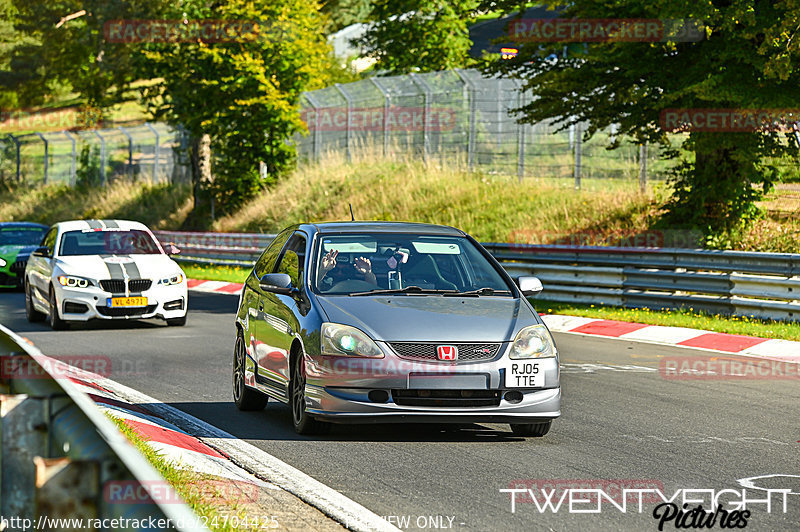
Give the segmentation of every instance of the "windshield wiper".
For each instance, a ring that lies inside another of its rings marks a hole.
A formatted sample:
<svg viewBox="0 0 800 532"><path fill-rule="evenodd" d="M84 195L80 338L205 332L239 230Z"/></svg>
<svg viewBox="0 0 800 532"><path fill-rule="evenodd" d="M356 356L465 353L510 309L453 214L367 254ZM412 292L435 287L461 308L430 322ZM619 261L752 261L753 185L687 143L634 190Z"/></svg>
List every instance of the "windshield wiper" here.
<svg viewBox="0 0 800 532"><path fill-rule="evenodd" d="M510 290L496 290L492 288L488 287L484 287L479 289L467 291L459 292L452 292L445 295L460 296L477 296L507 294L511 294Z"/></svg>
<svg viewBox="0 0 800 532"><path fill-rule="evenodd" d="M458 290L448 290L424 289L416 285L412 285L399 289L379 289L361 292L356 292L348 294L350 296L376 295L377 294L441 294L445 295L452 294L457 294Z"/></svg>

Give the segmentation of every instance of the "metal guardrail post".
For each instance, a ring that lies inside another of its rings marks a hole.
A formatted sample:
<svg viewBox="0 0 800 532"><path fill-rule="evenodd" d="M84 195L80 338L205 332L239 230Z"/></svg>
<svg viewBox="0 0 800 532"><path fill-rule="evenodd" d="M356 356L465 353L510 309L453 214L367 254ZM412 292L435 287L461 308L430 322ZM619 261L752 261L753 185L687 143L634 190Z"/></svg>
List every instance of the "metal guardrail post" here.
<svg viewBox="0 0 800 532"><path fill-rule="evenodd" d="M581 190L581 176L582 154L582 135L580 123L576 123L574 127L574 186L575 190Z"/></svg>
<svg viewBox="0 0 800 532"><path fill-rule="evenodd" d="M21 181L21 148L19 139L12 134L8 134L8 138L13 142L15 146L16 162L16 168L15 172L16 176L16 180L19 184Z"/></svg>
<svg viewBox="0 0 800 532"><path fill-rule="evenodd" d="M100 141L101 145L100 160L100 176L101 184L104 185L106 184L106 173L107 161L106 140L100 133L101 130L94 130L94 133Z"/></svg>
<svg viewBox="0 0 800 532"><path fill-rule="evenodd" d="M351 128L352 100L350 96L342 87L341 83L336 83L335 86L339 93L343 96L346 101L347 109L346 132L346 157L348 162L352 160L351 145Z"/></svg>
<svg viewBox="0 0 800 532"><path fill-rule="evenodd" d="M474 159L476 139L475 140L476 126L477 106L475 88L472 82L460 69L456 69L455 72L465 84L466 92L468 96L470 104L470 110L468 136L467 154L468 158L468 167L470 171L474 168Z"/></svg>
<svg viewBox="0 0 800 532"><path fill-rule="evenodd" d="M124 127L120 126L117 128L127 137L128 141L128 170L129 178L132 179L133 177L133 138Z"/></svg>
<svg viewBox="0 0 800 532"><path fill-rule="evenodd" d="M48 184L49 162L49 143L48 141L41 132L35 132L35 135L39 137L44 145L44 184Z"/></svg>
<svg viewBox="0 0 800 532"><path fill-rule="evenodd" d="M383 153L384 157L388 155L389 139L389 115L391 107L391 95L376 78L370 77L369 79L381 93L384 99L383 120Z"/></svg>
<svg viewBox="0 0 800 532"><path fill-rule="evenodd" d="M432 91L426 82L414 73L410 73L410 78L414 84L421 88L423 96L423 161L427 162L430 149L429 127L430 117L430 98Z"/></svg>
<svg viewBox="0 0 800 532"><path fill-rule="evenodd" d="M517 169L518 181L522 182L525 170L525 124L518 120L517 123L518 127L517 132L517 142L518 154ZM525 97L522 83L517 80L514 80L517 91L517 104L520 109L525 105Z"/></svg>
<svg viewBox="0 0 800 532"><path fill-rule="evenodd" d="M75 186L76 182L76 161L77 157L76 142L76 137L70 132L65 130L62 132L71 142L71 154L70 177L70 186Z"/></svg>
<svg viewBox="0 0 800 532"><path fill-rule="evenodd" d="M160 157L160 136L157 130L147 121L144 125L154 134L155 138L154 154L153 173L153 180L157 182L158 181Z"/></svg>
<svg viewBox="0 0 800 532"><path fill-rule="evenodd" d="M639 177L639 185L640 193L645 194L647 189L647 143L641 143L639 151L639 163L640 168Z"/></svg>
<svg viewBox="0 0 800 532"><path fill-rule="evenodd" d="M318 102L309 92L305 93L306 99L310 102L314 109L315 123L313 142L313 154L314 160L318 161L320 158L321 149L320 142L320 125L319 112L320 106Z"/></svg>

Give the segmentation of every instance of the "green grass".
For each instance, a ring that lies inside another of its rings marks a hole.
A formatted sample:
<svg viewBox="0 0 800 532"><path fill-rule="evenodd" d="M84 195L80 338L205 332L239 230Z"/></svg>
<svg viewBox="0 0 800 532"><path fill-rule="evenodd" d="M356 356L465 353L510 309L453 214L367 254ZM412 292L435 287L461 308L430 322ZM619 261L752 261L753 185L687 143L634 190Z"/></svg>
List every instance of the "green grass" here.
<svg viewBox="0 0 800 532"><path fill-rule="evenodd" d="M186 470L178 468L147 444L148 439L122 420L111 415L107 415L118 428L171 486L175 491L197 515L207 518L207 525L210 529L233 532L252 529L244 526L244 513L234 505L226 507L224 503L220 504L219 497L214 496L216 478ZM230 525L229 520L234 515L239 517L240 527L234 527ZM212 526L215 523L223 526ZM216 505L212 502L216 499Z"/></svg>
<svg viewBox="0 0 800 532"><path fill-rule="evenodd" d="M358 220L411 221L451 225L463 229L482 241L545 243L576 233L635 235L649 228L658 202L655 194L641 195L635 182L616 180L585 179L581 191L575 191L572 179L545 178L528 178L521 182L512 177L469 171L457 165L390 160L370 154L349 162L332 155L320 163L302 167L270 189L262 193L237 212L216 222L213 230L229 232L276 232L293 223L349 220L349 203Z"/></svg>
<svg viewBox="0 0 800 532"><path fill-rule="evenodd" d="M181 261L180 264L189 279L196 279L244 283L252 268L246 268L234 266L220 266L204 265ZM176 257L179 262L181 257Z"/></svg>
<svg viewBox="0 0 800 532"><path fill-rule="evenodd" d="M664 311L645 309L633 309L605 306L555 302L541 299L531 299L538 312L545 314L557 314L606 319L646 324L707 330L715 332L767 338L800 341L800 324L794 323L735 316L713 315L688 309Z"/></svg>
<svg viewBox="0 0 800 532"><path fill-rule="evenodd" d="M31 188L21 187L0 192L0 221L28 221L51 224L62 220L92 218L115 218L141 221L153 229L178 228L191 210L191 191L188 185L151 184L144 182L132 183L118 181L106 187L85 188L79 187L74 188L61 184Z"/></svg>

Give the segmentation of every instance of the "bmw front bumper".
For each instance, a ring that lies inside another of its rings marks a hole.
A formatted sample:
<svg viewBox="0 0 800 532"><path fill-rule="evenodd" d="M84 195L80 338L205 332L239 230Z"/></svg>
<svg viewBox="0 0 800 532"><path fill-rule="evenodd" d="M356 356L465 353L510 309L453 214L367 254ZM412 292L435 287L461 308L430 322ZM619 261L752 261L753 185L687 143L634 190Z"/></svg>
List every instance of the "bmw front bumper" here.
<svg viewBox="0 0 800 532"><path fill-rule="evenodd" d="M60 308L61 318L68 321L86 321L94 319L137 319L156 318L167 319L183 317L187 313L188 303L188 289L185 281L177 285L167 286L153 284L151 288L135 295L147 298L147 305L143 307L110 307L107 301L113 297L125 297L119 294L113 295L97 286L92 286L85 288L66 287L56 284L55 289Z"/></svg>

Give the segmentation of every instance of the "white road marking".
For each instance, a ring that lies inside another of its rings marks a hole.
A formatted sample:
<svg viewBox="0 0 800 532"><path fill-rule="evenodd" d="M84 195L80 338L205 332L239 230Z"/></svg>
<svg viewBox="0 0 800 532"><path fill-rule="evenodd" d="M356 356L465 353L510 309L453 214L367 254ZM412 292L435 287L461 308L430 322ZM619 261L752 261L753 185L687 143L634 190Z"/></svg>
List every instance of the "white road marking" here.
<svg viewBox="0 0 800 532"><path fill-rule="evenodd" d="M321 482L260 449L210 424L133 389L109 379L101 378L96 381L120 397L134 404L147 404L147 408L173 424L229 457L233 463L255 475L275 484L313 506L351 530L358 532L390 531L395 532L400 530L376 514Z"/></svg>
<svg viewBox="0 0 800 532"><path fill-rule="evenodd" d="M628 372L647 373L655 372L659 371L655 368L633 365L616 365L608 364L586 363L562 363L560 366L563 373L594 373L598 371Z"/></svg>

